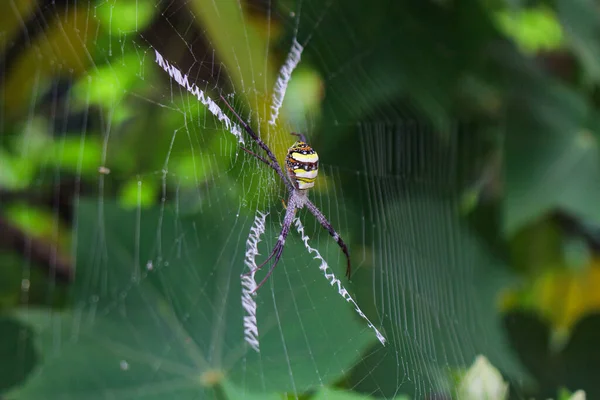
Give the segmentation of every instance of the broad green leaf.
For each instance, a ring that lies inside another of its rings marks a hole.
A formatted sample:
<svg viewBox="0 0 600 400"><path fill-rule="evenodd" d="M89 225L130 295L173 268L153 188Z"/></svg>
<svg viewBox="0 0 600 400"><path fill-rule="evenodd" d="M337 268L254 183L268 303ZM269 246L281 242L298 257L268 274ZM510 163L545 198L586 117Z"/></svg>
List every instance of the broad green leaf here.
<svg viewBox="0 0 600 400"><path fill-rule="evenodd" d="M31 328L12 318L0 317L0 330L2 338L0 341L0 396L4 393L12 386L23 382L27 376L31 373L38 359L38 355L32 344L34 333Z"/></svg>
<svg viewBox="0 0 600 400"><path fill-rule="evenodd" d="M531 76L531 83L522 83L530 89L513 100L508 112L506 132L504 167L505 190L504 211L504 230L509 236L522 226L536 220L557 207L562 208L583 219L600 222L600 149L598 141L598 117L575 92L545 79Z"/></svg>
<svg viewBox="0 0 600 400"><path fill-rule="evenodd" d="M346 390L328 387L322 387L310 400L374 400L375 397ZM393 398L395 400L409 400L409 397L400 395Z"/></svg>
<svg viewBox="0 0 600 400"><path fill-rule="evenodd" d="M512 343L519 352L520 357L524 364L537 380L539 398L570 398L564 395L562 388L566 387L578 390L578 394L574 393L574 399L588 398L593 399L600 397L600 389L597 383L600 369L600 353L592 350L597 343L597 339L600 332L600 316L595 313L581 319L574 327L562 346L558 348L551 343L551 325L534 314L517 311L513 311L505 317L505 323ZM579 389L585 391L584 395Z"/></svg>
<svg viewBox="0 0 600 400"><path fill-rule="evenodd" d="M383 243L376 250L377 281L373 287L379 288L378 293L388 293L377 306L379 310L390 310L383 322L387 332L394 332L389 338L395 345L397 354L378 352L376 348L353 370L351 381L359 391L380 396L392 396L398 389L414 398L451 392L449 368L467 368L479 354L485 354L495 367L508 374L507 378L523 382L529 379L511 348L501 325L502 319L497 303L501 290L515 279L503 262L495 257L460 217L459 196L454 199L441 191L442 187L426 181L412 185L405 183L405 187L411 187L406 197L389 204L376 213L382 216L376 221L377 237L374 243Z"/></svg>
<svg viewBox="0 0 600 400"><path fill-rule="evenodd" d="M250 393L241 389L233 384L229 381L225 381L222 385L222 391L225 395L225 398L231 400L241 399L246 400L284 400L285 398L283 395L274 393L269 394L259 393Z"/></svg>
<svg viewBox="0 0 600 400"><path fill-rule="evenodd" d="M374 335L320 274L318 261L313 259L292 232L282 259L269 282L258 291L258 326L260 337L260 353L254 352L244 343L240 275L244 270L245 242L255 217L214 195L205 199L201 212L192 218L182 219L170 209L143 209L124 211L110 201L81 201L77 215L77 273L74 289L75 309L63 314L37 312L23 313L22 318L35 326L44 360L36 376L14 394L13 398L79 399L112 398L213 398L226 382L235 385L241 393L301 392L340 379L360 358L365 347L374 340ZM336 271L343 271L343 256L327 234L314 243ZM278 234L277 212L268 215L267 231L259 248L266 255Z"/></svg>
<svg viewBox="0 0 600 400"><path fill-rule="evenodd" d="M571 47L581 62L588 76L595 82L600 81L600 10L596 1L592 0L558 0L556 4L558 15L563 26Z"/></svg>

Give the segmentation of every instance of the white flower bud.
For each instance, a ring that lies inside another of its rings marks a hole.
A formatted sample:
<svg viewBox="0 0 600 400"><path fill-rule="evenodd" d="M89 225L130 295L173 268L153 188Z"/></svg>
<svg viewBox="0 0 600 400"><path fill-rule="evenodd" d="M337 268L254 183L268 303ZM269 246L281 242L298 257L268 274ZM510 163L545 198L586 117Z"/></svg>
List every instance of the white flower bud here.
<svg viewBox="0 0 600 400"><path fill-rule="evenodd" d="M490 364L486 357L482 356L478 356L473 364L462 379L458 387L458 395L460 400L503 400L507 398L508 392L508 384L503 379L499 371Z"/></svg>

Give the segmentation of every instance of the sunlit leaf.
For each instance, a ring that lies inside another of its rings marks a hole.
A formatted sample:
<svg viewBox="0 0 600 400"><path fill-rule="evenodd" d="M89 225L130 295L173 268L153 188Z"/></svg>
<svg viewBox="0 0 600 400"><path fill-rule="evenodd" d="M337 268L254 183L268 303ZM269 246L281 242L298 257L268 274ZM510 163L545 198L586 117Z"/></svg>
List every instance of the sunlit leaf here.
<svg viewBox="0 0 600 400"><path fill-rule="evenodd" d="M542 51L554 50L562 46L563 40L563 32L554 12L550 9L545 7L529 9L529 8L516 11L510 10L504 10L498 13L497 18L502 29L506 32L508 36L513 38L522 50L527 53L534 53Z"/></svg>
<svg viewBox="0 0 600 400"><path fill-rule="evenodd" d="M46 149L49 162L55 165L63 170L89 177L93 177L97 176L98 167L101 165L102 155L102 144L98 137L91 136L83 139L78 136L69 136L58 139L52 144L51 149Z"/></svg>
<svg viewBox="0 0 600 400"><path fill-rule="evenodd" d="M112 110L123 98L133 86L140 85L140 59L138 54L126 54L125 56L115 61L111 64L93 70L87 79L80 79L73 89L76 98L83 104L92 103L99 104ZM119 121L123 120L123 114L127 108L124 104L116 110L120 112L114 117Z"/></svg>
<svg viewBox="0 0 600 400"><path fill-rule="evenodd" d="M131 180L125 183L121 191L119 204L123 207L126 208L148 207L154 204L155 200L158 196L159 185L152 179L141 180Z"/></svg>
<svg viewBox="0 0 600 400"><path fill-rule="evenodd" d="M0 169L0 187L13 190L25 188L30 183L33 178L35 170L35 166L31 163L24 159L13 156L7 152L0 149L0 163L2 166Z"/></svg>
<svg viewBox="0 0 600 400"><path fill-rule="evenodd" d="M100 3L95 8L96 13L104 28L112 35L117 36L126 34L129 32L141 31L149 24L156 13L158 9L155 1L151 0L110 0Z"/></svg>
<svg viewBox="0 0 600 400"><path fill-rule="evenodd" d="M323 94L323 81L314 69L298 67L289 83L282 107L282 113L281 118L285 118L293 126L303 129L307 116L320 112L319 107Z"/></svg>

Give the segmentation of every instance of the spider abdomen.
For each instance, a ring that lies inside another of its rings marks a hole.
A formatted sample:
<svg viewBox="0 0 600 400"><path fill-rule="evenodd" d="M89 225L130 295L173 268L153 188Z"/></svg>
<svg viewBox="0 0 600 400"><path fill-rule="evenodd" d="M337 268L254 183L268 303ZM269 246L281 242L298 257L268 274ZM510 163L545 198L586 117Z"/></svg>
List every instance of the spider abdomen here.
<svg viewBox="0 0 600 400"><path fill-rule="evenodd" d="M317 153L306 143L302 141L298 141L289 148L285 162L288 175L296 188L301 190L305 190L313 187L318 173L318 164L319 158Z"/></svg>

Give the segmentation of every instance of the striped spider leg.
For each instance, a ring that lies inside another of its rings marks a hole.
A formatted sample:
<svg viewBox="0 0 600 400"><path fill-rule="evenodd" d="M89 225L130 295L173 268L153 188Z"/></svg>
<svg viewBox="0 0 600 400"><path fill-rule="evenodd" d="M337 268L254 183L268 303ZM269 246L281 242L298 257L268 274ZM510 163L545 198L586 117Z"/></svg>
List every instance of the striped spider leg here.
<svg viewBox="0 0 600 400"><path fill-rule="evenodd" d="M320 210L308 199L308 189L312 188L318 174L319 157L315 150L307 144L305 136L298 133L290 133L300 138L288 150L285 161L285 165L287 172L287 180L274 154L270 149L251 128L235 111L221 94L221 99L242 125L249 135L266 154L267 158L257 154L243 147L242 149L273 169L279 176L288 190L289 197L282 228L276 244L266 260L251 271L244 275L249 275L260 269L274 258L273 262L267 274L254 290L255 292L267 281L281 258L287 237L294 219L296 211L305 207L310 211L317 220L329 233L340 247L347 258L346 276L349 278L351 274L351 265L349 251L343 240Z"/></svg>

